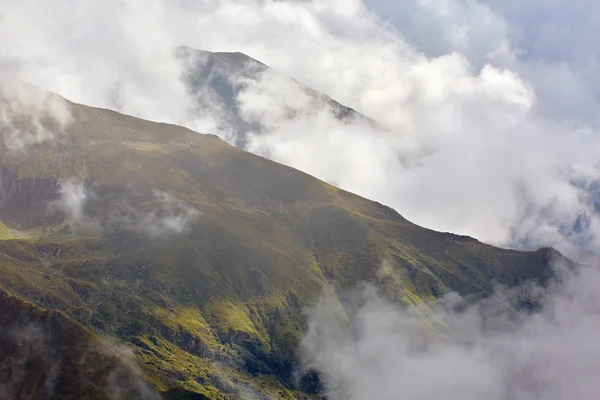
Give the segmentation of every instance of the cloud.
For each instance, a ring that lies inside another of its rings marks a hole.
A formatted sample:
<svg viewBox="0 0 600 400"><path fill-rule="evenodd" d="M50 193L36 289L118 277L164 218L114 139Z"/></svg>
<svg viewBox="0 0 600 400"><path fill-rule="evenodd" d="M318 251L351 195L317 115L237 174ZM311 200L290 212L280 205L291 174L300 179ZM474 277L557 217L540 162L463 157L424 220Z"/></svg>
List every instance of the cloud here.
<svg viewBox="0 0 600 400"><path fill-rule="evenodd" d="M573 256L582 250L600 254L599 184L600 151L600 97L598 27L599 6L588 1L413 0L245 1L229 0L167 1L59 1L46 6L34 0L0 2L8 12L0 16L0 66L18 78L82 103L111 108L148 119L181 124L237 142L240 121L249 129L247 139L237 144L393 207L411 220L431 228L473 235L484 241L521 248L553 245ZM332 398L346 398L346 389L353 398L452 398L531 399L588 398L595 393L599 354L589 332L598 332L598 273L592 267L546 293L542 312L525 318L471 306L461 313L451 310L452 299L433 307L436 318L447 324L446 341L425 341L418 317L372 296L352 319L356 338L348 338L349 326L342 313L334 325L327 322L341 307L330 310L327 301L314 312L305 345L306 365L323 372ZM232 78L243 86L234 98L240 119L233 122L210 90L190 91L182 77L189 71L172 49L180 45L215 51L241 51L379 122L378 127L359 119L339 120L329 103L314 103L304 88L270 70L251 78L243 74ZM162 192L155 192L156 209L141 213L127 207L122 221L130 229L155 235L185 232L198 215L192 208ZM87 193L67 185L62 200L76 221ZM8 141L13 148L49 138L44 129Z"/></svg>
<svg viewBox="0 0 600 400"><path fill-rule="evenodd" d="M57 92L71 100L90 105L114 109L130 114L166 122L183 123L189 109L193 103L180 79L184 67L174 54L172 46L175 41L170 33L168 5L155 1L142 5L129 0L124 2L112 0L101 5L90 1L84 1L77 4L61 1L52 7L40 6L37 2L29 0L12 7L10 13L4 13L0 22L0 34L5 40L0 50L3 57L0 65L6 65L17 78L51 91ZM205 124L200 123L194 128L204 130L215 128L209 121Z"/></svg>
<svg viewBox="0 0 600 400"><path fill-rule="evenodd" d="M78 234L97 232L101 231L100 222L95 220L87 214L85 208L90 196L89 188L83 183L76 180L65 180L58 183L58 198L49 205L50 210L59 210L64 216L64 222L71 233Z"/></svg>
<svg viewBox="0 0 600 400"><path fill-rule="evenodd" d="M238 96L240 111L250 121L259 120L267 130L250 136L247 146L249 150L301 169L342 187L393 206L406 216L426 226L448 231L471 234L493 243L523 247L549 245L560 246L564 252L580 246L590 250L599 243L593 195L588 191L597 178L597 133L592 128L580 129L570 133L562 127L535 115L536 93L513 72L487 65L475 76L460 57L449 58L446 62L446 69L455 71L454 85L445 88L435 83L436 91L422 88L417 91L424 93L421 111L428 111L409 125L414 127L408 135L401 131L378 129L363 122L340 123L326 105L315 111L306 106L303 112L297 110L307 96L299 89L266 76L249 84ZM577 221L590 221L587 225L576 229ZM417 103L406 100L403 105L408 109ZM289 118L289 110L294 110L295 118Z"/></svg>
<svg viewBox="0 0 600 400"><path fill-rule="evenodd" d="M323 378L328 398L360 400L373 398L384 399L412 398L417 399L481 399L502 400L507 399L528 400L539 399L592 398L598 389L597 375L600 369L600 354L593 335L600 326L600 297L596 291L600 278L600 270L597 266L574 271L561 270L562 281L545 290L531 291L529 295L544 306L538 313L514 312L515 293L500 290L491 298L481 303L465 307L464 300L453 294L430 306L428 319L434 324L426 324L418 310L398 307L380 298L371 290L363 293L363 305L350 314L352 335L343 321L346 317L341 307L326 298L321 300L310 313L309 330L301 345L305 367L318 370Z"/></svg>
<svg viewBox="0 0 600 400"><path fill-rule="evenodd" d="M146 234L152 237L158 237L181 234L188 230L196 220L200 214L196 209L189 206L185 203L174 196L166 192L154 189L152 193L158 205L156 209L142 215L138 216L138 220L134 222L133 229Z"/></svg>
<svg viewBox="0 0 600 400"><path fill-rule="evenodd" d="M526 2L485 0L403 0L395 3L387 0L273 1L175 1L152 0L142 5L131 1L79 2L77 8L65 1L47 8L28 0L12 6L0 23L2 65L9 65L21 79L55 91L75 101L115 109L149 119L182 124L200 131L214 133L247 149L301 169L354 192L392 206L412 221L435 229L473 235L486 242L520 248L553 245L570 254L580 250L598 253L599 239L597 207L599 120L598 45L591 38L597 36L596 6L585 1L534 2L535 7ZM245 85L236 97L241 117L233 119L209 90L190 91L182 77L188 70L172 49L180 44L207 50L243 52L379 122L380 126L336 119L329 106L310 102L305 90L269 70L254 80L243 74L232 79ZM251 133L247 140L239 141L240 124Z"/></svg>
<svg viewBox="0 0 600 400"><path fill-rule="evenodd" d="M54 138L64 132L71 119L70 111L65 101L61 98L16 80L12 76L5 74L0 68L0 151L26 151L28 147Z"/></svg>
<svg viewBox="0 0 600 400"><path fill-rule="evenodd" d="M68 218L72 220L76 223L80 221L84 218L84 209L83 211L84 204L87 198L87 191L83 184L72 181L61 182L59 191L60 199L59 207L64 211Z"/></svg>
<svg viewBox="0 0 600 400"><path fill-rule="evenodd" d="M155 389L149 383L144 380L143 375L138 366L135 360L135 355L132 349L119 344L112 344L110 348L114 353L109 353L108 349L102 349L107 356L117 356L118 363L116 367L110 371L106 380L106 385L103 391L110 400L123 400L130 399L132 395L142 400L161 400L162 398Z"/></svg>
<svg viewBox="0 0 600 400"><path fill-rule="evenodd" d="M188 205L170 193L155 189L144 193L142 199L149 202L149 206L134 206L127 197L115 199L100 196L94 192L93 186L74 180L59 181L58 198L50 204L50 210L60 210L64 216L65 223L71 233L76 234L87 234L100 233L108 226L127 230L138 233L153 239L182 234L189 230L200 214L196 209Z"/></svg>
<svg viewBox="0 0 600 400"><path fill-rule="evenodd" d="M90 341L91 337L83 336L86 340L75 343L58 342L52 338L49 326L40 322L27 323L11 321L8 326L4 325L0 327L0 339L8 351L0 356L3 361L3 378L0 382L0 395L4 398L63 398L67 396L88 395L113 400L129 399L134 398L142 400L160 400L160 395L143 378L135 362L133 353L127 348L110 345L106 342ZM52 322L57 325L65 322L55 318ZM66 334L73 334L72 327L67 326Z"/></svg>

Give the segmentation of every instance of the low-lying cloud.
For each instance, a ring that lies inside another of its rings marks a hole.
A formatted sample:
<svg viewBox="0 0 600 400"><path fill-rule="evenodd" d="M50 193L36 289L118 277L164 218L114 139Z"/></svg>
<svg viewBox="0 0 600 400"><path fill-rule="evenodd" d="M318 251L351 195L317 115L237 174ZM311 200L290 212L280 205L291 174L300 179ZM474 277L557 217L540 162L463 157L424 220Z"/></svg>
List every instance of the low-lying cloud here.
<svg viewBox="0 0 600 400"><path fill-rule="evenodd" d="M586 267L577 271L560 270L561 281L544 290L537 288L530 291L529 296L544 307L537 313L516 312L514 308L516 293L499 290L495 295L481 303L465 307L464 300L453 294L434 304L429 304L427 314L394 305L377 296L373 289L363 292L363 305L350 315L351 324L340 305L330 297L322 299L310 313L308 332L301 346L305 368L320 371L327 396L332 399L427 399L556 400L569 398L586 399L594 397L599 388L597 377L600 370L600 353L594 334L600 327L600 296L597 291L600 275L599 267Z"/></svg>
<svg viewBox="0 0 600 400"><path fill-rule="evenodd" d="M174 196L166 192L154 189L153 195L158 205L156 209L138 217L139 222L136 225L135 229L152 237L156 237L181 234L188 230L193 222L195 222L200 214L196 209L189 206L185 203Z"/></svg>
<svg viewBox="0 0 600 400"><path fill-rule="evenodd" d="M149 204L141 207L132 203L127 192L123 193L124 198L114 199L94 192L94 186L77 180L60 181L58 187L58 199L49 204L50 211L59 210L64 216L64 223L72 234L98 234L108 227L122 229L138 233L152 239L182 234L188 231L201 214L198 210L182 201L172 194L157 189L147 190L137 199L145 201Z"/></svg>
<svg viewBox="0 0 600 400"><path fill-rule="evenodd" d="M58 198L49 205L51 210L58 210L62 212L65 217L65 222L69 230L73 233L88 233L93 231L97 231L101 229L99 222L87 215L84 208L90 196L89 188L83 183L76 180L67 180L59 182L58 188Z"/></svg>
<svg viewBox="0 0 600 400"><path fill-rule="evenodd" d="M11 10L0 22L2 66L22 79L83 103L110 108L153 120L182 124L202 132L214 133L242 147L301 169L354 192L392 206L409 219L435 229L472 235L495 244L523 248L553 245L570 254L583 250L596 254L600 239L597 214L599 101L598 56L596 7L584 1L535 2L535 8L522 2L486 0L458 1L384 0L278 1L208 1L168 3L158 0L142 5L129 1L110 1L101 4L84 0L75 8L67 2L46 8L31 0L5 6ZM304 89L269 71L250 81L247 74L231 77L242 85L233 105L241 115L234 118L205 86L191 91L185 78L189 67L173 50L180 45L215 51L241 51L377 121L381 126L337 119L325 104L314 104ZM248 130L251 138L240 140L240 132Z"/></svg>

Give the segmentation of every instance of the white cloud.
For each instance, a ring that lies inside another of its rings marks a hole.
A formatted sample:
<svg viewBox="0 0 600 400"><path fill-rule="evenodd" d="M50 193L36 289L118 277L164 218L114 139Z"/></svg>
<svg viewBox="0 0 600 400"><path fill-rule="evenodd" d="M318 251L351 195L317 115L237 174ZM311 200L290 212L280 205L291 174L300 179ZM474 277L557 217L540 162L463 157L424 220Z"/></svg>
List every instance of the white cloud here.
<svg viewBox="0 0 600 400"><path fill-rule="evenodd" d="M71 120L70 112L66 103L63 99L18 81L14 77L0 70L0 150L15 151L25 151L29 146L49 140L63 133Z"/></svg>
<svg viewBox="0 0 600 400"><path fill-rule="evenodd" d="M538 299L545 306L541 312L534 314L516 313L511 307L515 294L501 291L483 303L460 310L461 299L454 295L432 306L428 314L437 331L423 321L416 309L401 309L383 300L368 290L364 295L365 303L351 316L353 332L350 336L342 307L330 300L322 299L311 312L308 332L302 344L305 367L319 370L324 380L328 398L357 400L370 399L478 399L555 400L573 398L584 399L593 398L599 387L596 378L600 369L600 352L593 335L600 327L600 298L597 291L600 275L597 267L585 269L576 274L563 271L563 283L551 287Z"/></svg>
<svg viewBox="0 0 600 400"><path fill-rule="evenodd" d="M3 367L11 373L5 374L0 382L0 397L5 398L18 398L23 396L23 388L30 384L32 371L31 360L35 360L35 371L38 382L35 395L50 398L70 396L80 392L85 396L103 397L112 400L117 400L134 398L142 400L158 400L162 398L153 387L142 378L142 374L135 362L132 350L112 344L89 340L78 343L75 349L65 353L64 345L59 347L42 321L25 323L36 317L25 315L0 326L0 336L4 345L16 350L8 357L3 357ZM68 392L61 383L67 380L74 380L85 384L85 387L74 389L71 381ZM80 329L80 327L63 322L67 332ZM92 375L96 380L93 387L88 380ZM74 371L73 366L79 369Z"/></svg>
<svg viewBox="0 0 600 400"><path fill-rule="evenodd" d="M84 213L83 208L85 202L87 198L86 190L82 184L70 181L66 181L61 184L59 193L65 210L69 216L75 219L81 219Z"/></svg>

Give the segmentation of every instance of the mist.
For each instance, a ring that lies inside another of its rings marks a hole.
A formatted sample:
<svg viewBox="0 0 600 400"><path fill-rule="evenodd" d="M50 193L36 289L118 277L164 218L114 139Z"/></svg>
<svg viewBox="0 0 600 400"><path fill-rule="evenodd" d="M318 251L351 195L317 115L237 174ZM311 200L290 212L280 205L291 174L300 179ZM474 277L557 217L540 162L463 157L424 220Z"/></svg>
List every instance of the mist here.
<svg viewBox="0 0 600 400"><path fill-rule="evenodd" d="M48 332L48 325L55 326L47 323L37 322L25 323L21 321L9 330L4 326L0 326L0 340L6 352L0 371L4 375L0 387L0 396L5 399L28 398L32 389L37 391L36 398L46 399L63 398L72 398L84 395L113 400L137 399L142 400L160 400L161 396L142 378L142 374L135 362L131 349L106 342L80 342L70 343L66 346L57 344L50 333L65 335L73 333L67 329L63 332L60 328L53 332ZM73 394L65 389L74 383L78 386ZM37 387L31 387L31 376L37 377ZM93 381L100 375L103 383Z"/></svg>
<svg viewBox="0 0 600 400"><path fill-rule="evenodd" d="M304 368L319 371L326 395L332 399L466 399L519 400L586 399L593 398L599 389L600 353L594 334L600 326L600 296L597 290L600 279L600 271L596 266L570 271L557 265L558 281L546 288L534 287L518 292L500 288L489 298L473 306L453 293L438 302L419 306L427 311L399 306L383 300L372 287L361 292L362 304L347 316L340 304L325 295L309 314L309 330L301 345ZM535 301L542 309L536 312L517 311L514 304L519 296Z"/></svg>
<svg viewBox="0 0 600 400"><path fill-rule="evenodd" d="M599 180L600 154L599 6L588 1L404 0L367 0L291 1L185 0L42 2L0 0L0 63L0 154L25 152L29 146L58 138L71 119L61 99L45 94L27 94L19 80L84 104L108 108L150 120L180 124L203 133L212 133L244 149L294 167L340 187L388 205L412 221L432 229L471 235L493 244L525 250L549 245L578 260L585 253L600 255ZM319 370L330 398L505 399L536 399L591 398L597 390L600 355L592 334L599 329L598 268L591 266L576 272L562 271L560 284L534 290L543 308L533 315L511 312L511 293L501 290L481 305L455 308L464 301L453 295L427 307L430 323L425 323L420 313L387 302L371 291L364 294L364 304L349 317L325 297L309 314L309 329L301 348L305 369ZM210 88L192 91L184 77L206 65L208 57L185 63L174 50L182 44L200 50L242 52L271 67L265 70L252 63L232 73L234 117ZM185 233L201 213L164 192L154 191L155 209L142 213L125 203L114 217L128 229L154 238ZM57 206L66 215L68 228L75 233L94 220L84 210L94 193L79 181L62 182ZM334 106L308 89L314 89L367 117L339 118ZM27 125L13 119L16 113L27 115Z"/></svg>

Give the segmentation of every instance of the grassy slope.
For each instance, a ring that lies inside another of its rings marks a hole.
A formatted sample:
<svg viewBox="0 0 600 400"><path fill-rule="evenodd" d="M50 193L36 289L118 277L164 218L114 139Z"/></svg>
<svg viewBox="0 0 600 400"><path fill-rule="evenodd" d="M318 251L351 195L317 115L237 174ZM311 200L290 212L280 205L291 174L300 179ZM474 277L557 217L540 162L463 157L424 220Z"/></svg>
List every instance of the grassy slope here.
<svg viewBox="0 0 600 400"><path fill-rule="evenodd" d="M494 282L511 285L548 274L548 262L554 251L520 252L498 249L468 238L431 231L412 224L391 209L332 187L303 173L234 148L214 136L199 134L177 126L148 122L113 112L72 104L74 122L62 139L38 146L26 153L3 156L0 160L4 198L0 208L0 287L40 306L61 311L98 334L114 336L134 347L145 377L162 391L178 387L212 398L235 398L246 391L284 399L298 394L292 374L295 349L303 329L302 309L316 299L324 286L340 291L366 281L379 285L388 297L411 304L435 297L452 289L465 294L489 292ZM151 189L165 190L201 213L191 230L175 236L150 238L114 225L109 217L124 203L147 213L157 207ZM87 183L91 194L87 211L105 230L70 234L50 205L57 197L57 180L74 179Z"/></svg>

